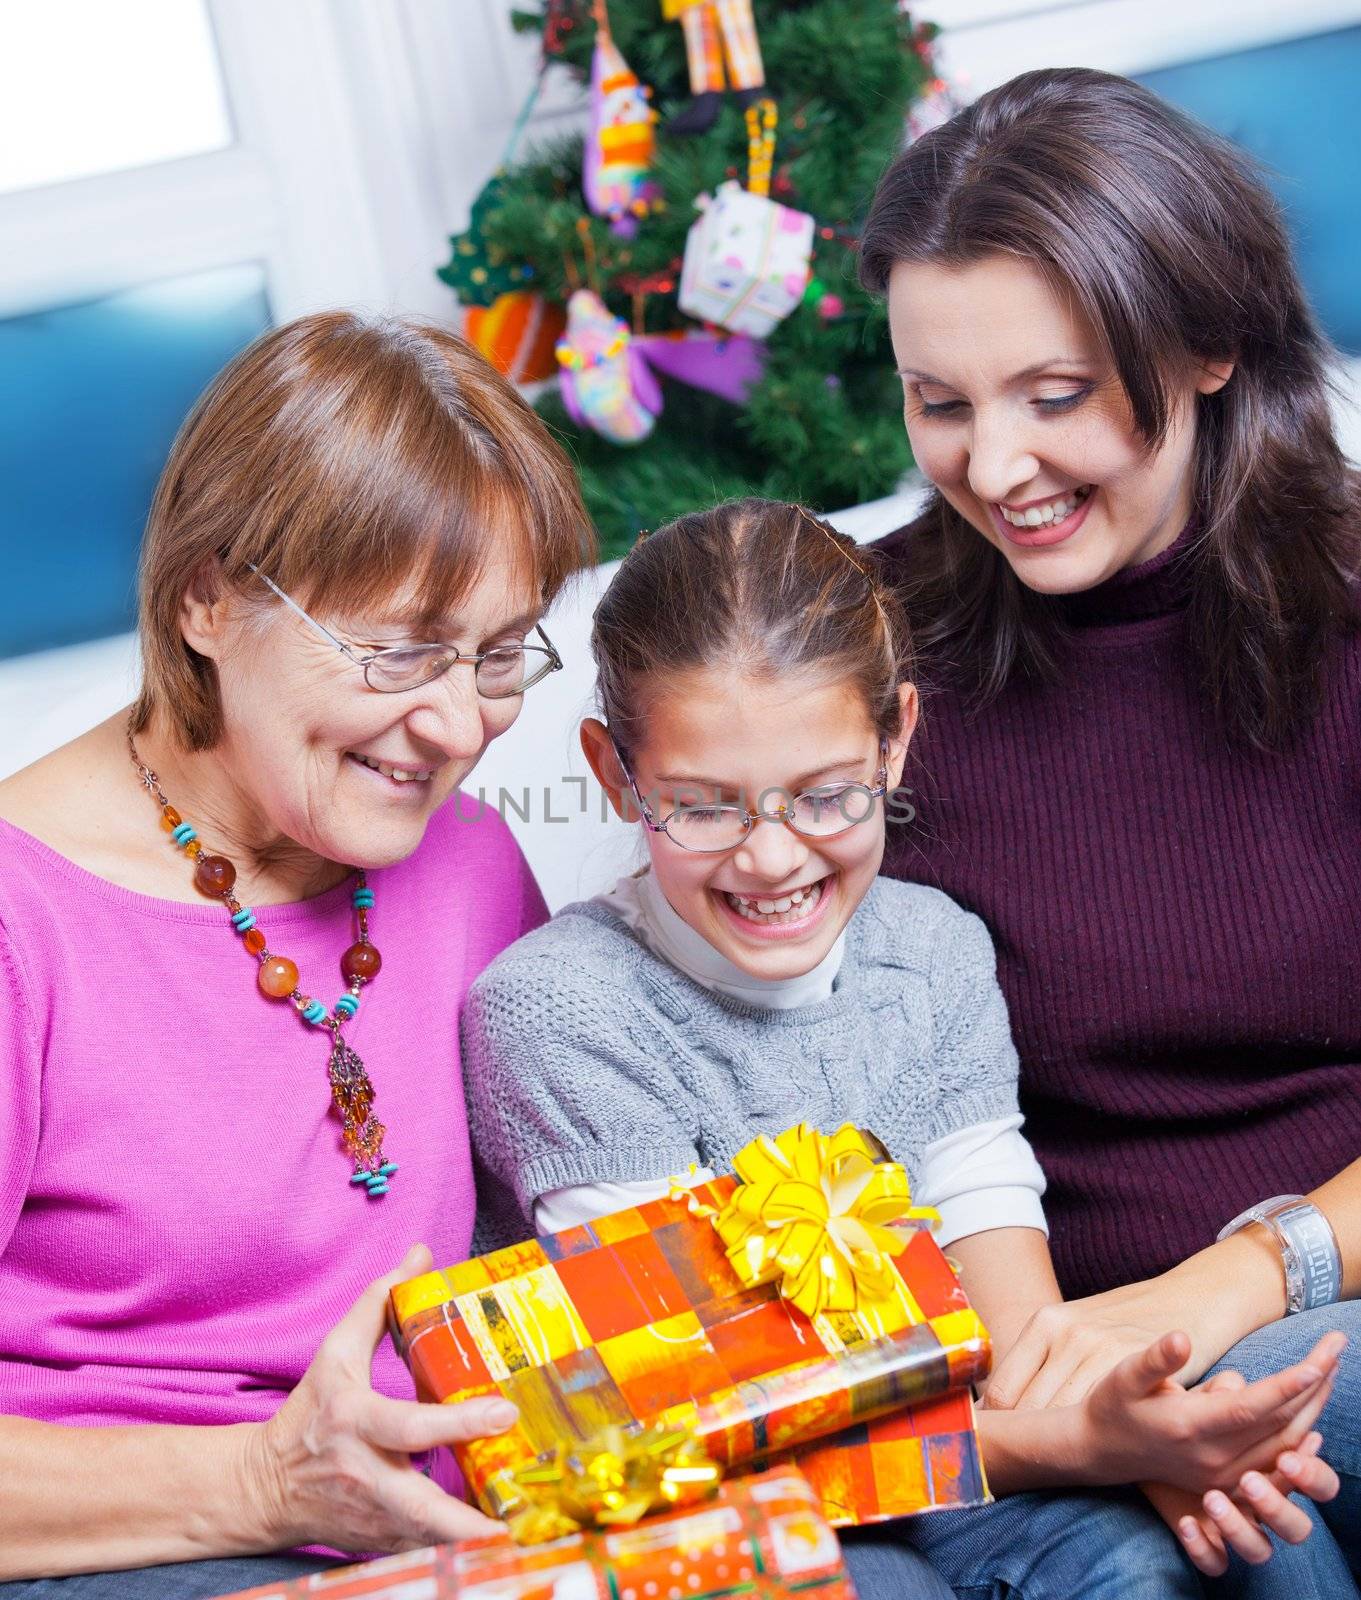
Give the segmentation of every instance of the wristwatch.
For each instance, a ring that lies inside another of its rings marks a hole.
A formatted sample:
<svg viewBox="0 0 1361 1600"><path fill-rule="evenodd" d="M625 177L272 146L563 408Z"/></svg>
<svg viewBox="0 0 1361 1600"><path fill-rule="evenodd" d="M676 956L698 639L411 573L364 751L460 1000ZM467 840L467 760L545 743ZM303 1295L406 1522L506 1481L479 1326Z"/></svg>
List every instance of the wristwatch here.
<svg viewBox="0 0 1361 1600"><path fill-rule="evenodd" d="M1217 1243L1255 1222L1270 1230L1281 1252L1285 1272L1288 1315L1335 1303L1341 1296L1341 1256L1333 1230L1321 1211L1301 1195L1280 1195L1250 1207L1218 1231Z"/></svg>

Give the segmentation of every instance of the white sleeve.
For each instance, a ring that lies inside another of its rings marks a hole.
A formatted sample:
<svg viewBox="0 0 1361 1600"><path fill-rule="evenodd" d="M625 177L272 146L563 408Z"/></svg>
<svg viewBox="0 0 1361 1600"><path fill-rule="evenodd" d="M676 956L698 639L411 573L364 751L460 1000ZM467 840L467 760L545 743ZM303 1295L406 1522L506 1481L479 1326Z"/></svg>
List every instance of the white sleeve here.
<svg viewBox="0 0 1361 1600"><path fill-rule="evenodd" d="M1029 1227L1049 1235L1040 1198L1045 1188L1044 1175L1027 1140L1020 1131L1023 1115L1016 1114L963 1128L929 1144L923 1152L916 1202L937 1208L942 1222L936 1238L941 1247L970 1234L1005 1227Z"/></svg>
<svg viewBox="0 0 1361 1600"><path fill-rule="evenodd" d="M533 1209L535 1229L541 1234L561 1231L587 1223L614 1212L635 1207L668 1194L677 1180L667 1178L619 1183L609 1182L575 1185L550 1191L536 1198ZM708 1168L697 1168L678 1180L688 1187L711 1180L715 1174Z"/></svg>

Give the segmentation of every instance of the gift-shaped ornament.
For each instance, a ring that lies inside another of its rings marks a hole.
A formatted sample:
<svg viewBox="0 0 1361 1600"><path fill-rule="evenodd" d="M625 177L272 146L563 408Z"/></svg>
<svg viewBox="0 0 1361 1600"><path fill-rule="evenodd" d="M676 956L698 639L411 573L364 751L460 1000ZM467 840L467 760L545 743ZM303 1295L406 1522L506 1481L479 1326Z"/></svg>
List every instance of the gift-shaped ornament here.
<svg viewBox="0 0 1361 1600"><path fill-rule="evenodd" d="M454 1452L476 1500L527 1539L556 1537L601 1481L615 1494L611 1511L639 1515L707 1490L705 1463L759 1469L794 1456L807 1470L833 1523L865 1522L984 1499L987 1492L973 1428L969 1388L989 1370L988 1335L927 1228L915 1226L902 1168L873 1160L872 1148L854 1128L827 1138L803 1126L746 1147L732 1176L411 1280L391 1291L392 1333L424 1400L456 1401L500 1393L519 1407L519 1421L508 1433L458 1446Z"/></svg>
<svg viewBox="0 0 1361 1600"><path fill-rule="evenodd" d="M752 192L731 179L720 186L714 196L699 198L702 214L687 233L678 305L689 316L762 339L801 303L810 275L814 232L813 217Z"/></svg>

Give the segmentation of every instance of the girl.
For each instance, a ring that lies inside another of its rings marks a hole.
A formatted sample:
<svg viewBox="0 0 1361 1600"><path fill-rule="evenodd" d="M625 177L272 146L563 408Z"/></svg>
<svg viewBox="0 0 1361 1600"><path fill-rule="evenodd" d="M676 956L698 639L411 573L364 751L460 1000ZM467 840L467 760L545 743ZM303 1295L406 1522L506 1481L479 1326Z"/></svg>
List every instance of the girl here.
<svg viewBox="0 0 1361 1600"><path fill-rule="evenodd" d="M1001 1357L1036 1308L1060 1299L1046 1249L1041 1173L1020 1131L1016 1058L984 925L932 888L877 879L888 822L910 810L897 786L918 709L902 612L849 543L796 506L749 500L680 519L632 551L597 610L593 637L602 719L584 723L583 749L622 818L636 814L646 830L650 864L602 899L571 907L501 956L473 987L463 1021L470 1117L487 1241L573 1225L666 1191L669 1173L726 1170L745 1142L803 1119L829 1130L847 1121L870 1127L909 1172L917 1199L941 1210L942 1232ZM1289 1537L1302 1514L1278 1492L1296 1485L1326 1496L1334 1483L1308 1430L1327 1397L1340 1339L1323 1339L1305 1364L1251 1386L1186 1393L1169 1379L1188 1356L1185 1337L1172 1333L1138 1352L1073 1407L980 1414L989 1474L999 1492L1122 1484L1163 1477L1186 1491L1235 1486L1249 1469L1276 1464L1276 1486L1259 1512ZM1008 1583L1046 1594L1198 1595L1195 1577L1154 1515L1134 1497L1027 1497L1024 1549L993 1509L941 1514L846 1544L863 1595L911 1592L947 1593L904 1545L909 1538L951 1585Z"/></svg>

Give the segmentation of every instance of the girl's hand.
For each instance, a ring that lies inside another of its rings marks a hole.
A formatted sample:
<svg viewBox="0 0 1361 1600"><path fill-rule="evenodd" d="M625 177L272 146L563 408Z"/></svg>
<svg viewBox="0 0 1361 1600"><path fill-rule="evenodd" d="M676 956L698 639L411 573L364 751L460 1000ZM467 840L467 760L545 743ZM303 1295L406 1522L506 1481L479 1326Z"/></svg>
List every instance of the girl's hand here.
<svg viewBox="0 0 1361 1600"><path fill-rule="evenodd" d="M1143 1484L1142 1491L1178 1536L1195 1568L1207 1576L1221 1576L1227 1568L1230 1549L1252 1564L1264 1563L1275 1553L1267 1535L1268 1529L1290 1544L1303 1543L1314 1527L1306 1511L1286 1497L1295 1493L1320 1503L1333 1499L1340 1487L1337 1473L1318 1456L1323 1435L1312 1431L1295 1451L1282 1452L1270 1476L1251 1471L1243 1476L1231 1497L1215 1489L1198 1499L1187 1491L1162 1484Z"/></svg>
<svg viewBox="0 0 1361 1600"><path fill-rule="evenodd" d="M1234 1489L1245 1472L1272 1466L1281 1452L1296 1449L1309 1432L1331 1393L1337 1360L1346 1340L1340 1333L1325 1334L1305 1361L1252 1384L1207 1385L1187 1392L1171 1376L1185 1366L1190 1340L1179 1331L1156 1340L1140 1353L1126 1359L1094 1387L1079 1408L1082 1455L1102 1483L1161 1481L1199 1494L1211 1489Z"/></svg>
<svg viewBox="0 0 1361 1600"><path fill-rule="evenodd" d="M368 1552L414 1549L432 1543L501 1533L505 1527L444 1492L410 1465L410 1454L503 1431L516 1421L516 1408L505 1400L477 1400L451 1406L400 1401L376 1394L371 1385L371 1359L385 1332L387 1294L395 1284L431 1268L432 1259L425 1245L416 1245L394 1271L372 1282L323 1342L311 1366L275 1416L257 1430L252 1441L251 1474L255 1498L264 1509L265 1534L273 1549L320 1542L345 1551Z"/></svg>

